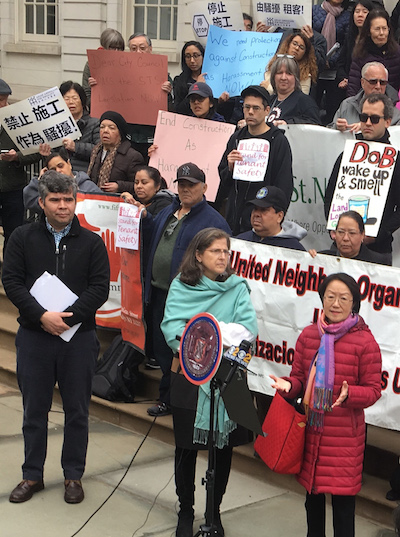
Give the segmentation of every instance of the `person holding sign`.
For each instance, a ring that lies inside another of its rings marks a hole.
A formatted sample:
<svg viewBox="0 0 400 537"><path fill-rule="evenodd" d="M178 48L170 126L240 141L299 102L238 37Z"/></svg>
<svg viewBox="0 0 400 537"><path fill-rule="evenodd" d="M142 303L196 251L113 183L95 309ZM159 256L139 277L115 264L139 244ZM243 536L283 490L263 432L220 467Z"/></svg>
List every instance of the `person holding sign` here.
<svg viewBox="0 0 400 537"><path fill-rule="evenodd" d="M320 124L319 108L315 102L309 95L305 95L301 90L300 79L300 70L297 61L291 56L287 54L279 55L271 67L270 81L274 92L271 98L271 110L266 120L276 126L288 124Z"/></svg>
<svg viewBox="0 0 400 537"><path fill-rule="evenodd" d="M305 506L307 517L308 537L320 537L325 535L326 515L325 494L332 494L333 526L333 537L355 537L355 497L361 488L365 441L365 428L364 409L373 405L381 397L381 373L382 361L379 347L373 335L359 313L361 300L359 284L345 272L328 275L318 289L322 304L322 311L317 321L304 329L297 340L292 369L289 377L278 378L274 375L269 375L273 380L272 387L287 399L295 399L301 395L306 412L307 422L303 463L296 480L307 490Z"/></svg>
<svg viewBox="0 0 400 537"><path fill-rule="evenodd" d="M400 226L400 170L397 160L394 165L394 156L383 164L387 168L390 164L394 167L378 233L376 237L365 236L364 243L372 250L385 255L386 264L392 265L392 248L393 234ZM360 140L379 142L386 145L390 144L387 128L390 124L393 116L393 103L385 94L371 94L362 101L360 118L361 128L361 134L355 137ZM339 177L343 152L336 161L327 186L324 205L325 215L328 220L335 190ZM357 184L363 184L367 186L366 179L373 181L384 181L369 177L369 157L364 154L365 158L361 161L354 162L354 180L361 179ZM365 190L354 189L354 194L365 194ZM371 155L371 165L377 155ZM367 190L373 196L375 191ZM383 168L375 173L383 173ZM386 147L382 144L382 151ZM375 193L379 197L379 191Z"/></svg>
<svg viewBox="0 0 400 537"><path fill-rule="evenodd" d="M88 175L103 191L115 193L122 192L131 188L135 178L136 169L144 163L142 155L137 151L131 147L130 141L127 138L128 126L124 118L117 112L109 111L103 113L100 119L100 143L95 146L92 152L88 169Z"/></svg>
<svg viewBox="0 0 400 537"><path fill-rule="evenodd" d="M188 320L198 313L207 312L211 314L220 322L223 346L239 345L242 340L253 342L258 332L256 314L251 302L247 282L235 274L229 263L230 238L224 231L214 228L206 228L196 234L187 249L180 267L180 274L172 281L166 304L161 328L172 353L176 353L180 347L177 336L181 336ZM209 432L209 397L210 387L208 382L201 386L192 385L181 372L178 359L174 358L172 367L171 384L171 399L174 419L175 453L175 473L176 491L179 498L180 507L176 537L193 537L195 476L196 462L198 450L206 449ZM215 537L224 537L224 532L220 515L220 506L229 480L233 446L245 444L250 440L248 431L229 420L222 399L217 396L216 403L217 428L216 435L216 455L214 505L214 522L216 529Z"/></svg>
<svg viewBox="0 0 400 537"><path fill-rule="evenodd" d="M194 41L188 41L183 47L181 55L181 63L182 73L174 78L173 85L175 112L186 115L190 115L190 109L187 99L188 89L190 85L196 82L205 82L202 70L205 49L201 43Z"/></svg>
<svg viewBox="0 0 400 537"><path fill-rule="evenodd" d="M39 161L41 157L39 153L35 153L27 155L22 155L4 128L0 126L0 212L4 236L4 241L3 252L5 252L7 244L11 234L15 229L23 224L24 218L23 189L27 182L26 166ZM0 79L0 108L8 106L8 99L12 92L10 87L4 80Z"/></svg>
<svg viewBox="0 0 400 537"><path fill-rule="evenodd" d="M218 169L221 180L215 203L216 208L220 208L226 198L226 218L232 230L234 235L251 229L250 217L251 213L251 206L246 206L247 201L255 198L256 194L261 187L269 185L279 186L283 191L287 200L286 210L290 202L293 189L292 158L290 147L283 131L272 125L266 123L266 118L270 112L269 101L270 97L266 89L261 86L250 86L241 92L243 100L243 109L246 126L234 133L230 138L219 165Z"/></svg>

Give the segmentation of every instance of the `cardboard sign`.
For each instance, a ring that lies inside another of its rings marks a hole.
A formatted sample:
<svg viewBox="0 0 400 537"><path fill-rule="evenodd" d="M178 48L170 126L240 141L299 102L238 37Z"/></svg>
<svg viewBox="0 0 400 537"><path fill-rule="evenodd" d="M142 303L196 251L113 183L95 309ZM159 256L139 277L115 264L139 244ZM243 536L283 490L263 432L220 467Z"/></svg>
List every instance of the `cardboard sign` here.
<svg viewBox="0 0 400 537"><path fill-rule="evenodd" d="M235 130L235 125L160 111L158 117L155 133L154 144L159 147L151 156L149 165L157 168L166 181L169 189L177 192L175 180L177 168L186 162L193 162L205 172L207 186L206 199L214 202L220 180L218 172L218 165L225 150L227 142Z"/></svg>
<svg viewBox="0 0 400 537"><path fill-rule="evenodd" d="M254 139L242 140L239 143L238 148L244 160L235 162L233 174L233 179L255 182L262 182L264 179L268 164L270 148L270 144L268 140L253 138Z"/></svg>
<svg viewBox="0 0 400 537"><path fill-rule="evenodd" d="M267 26L273 26L283 28L300 28L305 25L312 25L312 4L311 0L301 0L300 2L291 0L279 0L272 2L258 2L254 0L252 2L255 22L262 22Z"/></svg>
<svg viewBox="0 0 400 537"><path fill-rule="evenodd" d="M168 56L106 50L87 50L91 75L98 83L92 87L91 106L91 116L100 118L103 112L111 110L120 113L128 123L148 125L156 125L158 110L167 110L167 93L161 89L162 84L168 80Z"/></svg>
<svg viewBox="0 0 400 537"><path fill-rule="evenodd" d="M189 0L185 3L196 39L205 46L206 44L210 29L213 25L230 30L238 31L244 29L241 5L239 0L234 0L215 2L209 2L205 0Z"/></svg>
<svg viewBox="0 0 400 537"><path fill-rule="evenodd" d="M391 145L375 142L370 142L363 140L346 141L328 219L327 229L332 230L336 229L337 222L341 213L348 210L354 210L362 216L365 226L365 232L367 236L376 237L378 233L397 157L397 150Z"/></svg>
<svg viewBox="0 0 400 537"><path fill-rule="evenodd" d="M118 210L117 230L116 237L116 247L125 248L138 251L139 245L140 210L135 206L125 203L120 203Z"/></svg>
<svg viewBox="0 0 400 537"><path fill-rule="evenodd" d="M240 95L241 91L250 85L259 85L264 78L265 69L270 59L275 53L282 36L282 34L251 32L235 32L222 29L211 25L202 69L206 76L206 80L212 89L215 96L220 96L225 90L232 96Z"/></svg>
<svg viewBox="0 0 400 537"><path fill-rule="evenodd" d="M45 143L53 147L59 147L65 137L74 140L81 138L81 133L66 104L58 88L54 87L31 97L0 109L0 122L21 153L26 155L38 152L40 144Z"/></svg>

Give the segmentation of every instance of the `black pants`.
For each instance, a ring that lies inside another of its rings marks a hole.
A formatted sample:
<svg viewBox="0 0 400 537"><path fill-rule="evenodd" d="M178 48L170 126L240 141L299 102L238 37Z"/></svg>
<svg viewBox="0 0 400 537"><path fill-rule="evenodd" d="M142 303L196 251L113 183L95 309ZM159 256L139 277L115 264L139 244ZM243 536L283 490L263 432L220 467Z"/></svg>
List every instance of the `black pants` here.
<svg viewBox="0 0 400 537"><path fill-rule="evenodd" d="M45 333L19 328L16 338L17 358L17 378L23 398L24 415L23 420L23 432L25 447L25 460L22 467L24 479L36 481L43 479L43 471L47 448L48 414L51 408L54 385L58 382L65 416L64 429L64 440L61 459L65 479L80 479L84 473L88 439L88 411L95 365L99 349L98 339L94 330L76 333L70 342L66 343L61 338Z"/></svg>
<svg viewBox="0 0 400 537"><path fill-rule="evenodd" d="M159 385L160 401L169 405L170 403L170 375L173 353L171 349L166 342L160 327L164 314L165 304L168 292L154 287L151 288L151 302L150 306L152 309L152 324L153 346L152 350L155 358L161 368L163 375Z"/></svg>
<svg viewBox="0 0 400 537"><path fill-rule="evenodd" d="M181 448L177 446L175 450L175 474L176 492L179 499L181 512L189 513L193 511L194 500L196 460L198 451L194 449L189 449ZM215 479L214 500L214 514L218 513L221 502L227 486L231 467L232 455L232 447L225 447L221 449L216 449Z"/></svg>
<svg viewBox="0 0 400 537"><path fill-rule="evenodd" d="M24 214L23 194L22 190L18 190L7 192L0 192L0 200L2 224L4 235L4 241L3 254L5 251L7 242L11 234L15 229L23 224Z"/></svg>
<svg viewBox="0 0 400 537"><path fill-rule="evenodd" d="M355 533L355 496L348 496L332 495L333 524L334 532L334 537L354 537ZM307 493L305 505L306 509L308 530L307 537L325 537L326 517L326 501L325 494L318 494L316 495Z"/></svg>

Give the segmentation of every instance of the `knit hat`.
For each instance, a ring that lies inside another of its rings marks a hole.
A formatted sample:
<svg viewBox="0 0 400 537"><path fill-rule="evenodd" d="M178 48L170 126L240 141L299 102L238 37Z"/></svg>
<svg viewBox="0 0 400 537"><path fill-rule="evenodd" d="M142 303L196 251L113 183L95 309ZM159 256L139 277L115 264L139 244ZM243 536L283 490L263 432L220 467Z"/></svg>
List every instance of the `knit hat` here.
<svg viewBox="0 0 400 537"><path fill-rule="evenodd" d="M12 93L12 91L9 85L2 79L0 79L0 95L11 95Z"/></svg>
<svg viewBox="0 0 400 537"><path fill-rule="evenodd" d="M196 165L190 162L182 165L178 168L177 173L177 179L173 182L176 182L182 179L188 180L189 182L196 183L201 183L199 182L205 183L206 181L205 175L203 171Z"/></svg>
<svg viewBox="0 0 400 537"><path fill-rule="evenodd" d="M286 196L284 192L279 188L275 186L269 186L267 187L263 187L256 193L256 198L247 202L249 204L264 208L273 207L277 211L283 211L285 214L287 209L288 204Z"/></svg>
<svg viewBox="0 0 400 537"><path fill-rule="evenodd" d="M102 115L100 119L100 124L101 124L103 120L109 120L113 122L117 127L120 133L122 141L126 139L128 134L128 125L124 118L123 119L122 115L116 112L112 111L107 111L102 114Z"/></svg>

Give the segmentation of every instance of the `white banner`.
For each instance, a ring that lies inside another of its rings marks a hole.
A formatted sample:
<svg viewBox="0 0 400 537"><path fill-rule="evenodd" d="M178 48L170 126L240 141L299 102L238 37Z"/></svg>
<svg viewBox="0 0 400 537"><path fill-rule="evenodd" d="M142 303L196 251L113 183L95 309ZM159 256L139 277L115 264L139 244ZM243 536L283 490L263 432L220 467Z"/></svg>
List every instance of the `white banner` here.
<svg viewBox="0 0 400 537"><path fill-rule="evenodd" d="M254 0L252 1L254 17L256 22L262 22L267 26L274 26L284 28L300 28L305 25L312 25L312 0L306 0L296 1L288 0L280 0L272 2L263 2Z"/></svg>
<svg viewBox="0 0 400 537"><path fill-rule="evenodd" d="M306 249L313 248L317 250L328 249L332 242L326 229L326 220L324 214L324 196L326 187L336 159L343 150L346 140L355 139L351 133L344 133L323 127L310 125L289 125L284 128L291 147L293 158L294 188L290 206L285 219L295 221L307 230L308 234L302 241ZM400 266L400 233L396 231L394 235L393 250L393 266ZM390 140L395 149L400 149L400 126L389 127Z"/></svg>
<svg viewBox="0 0 400 537"><path fill-rule="evenodd" d="M58 88L54 87L31 97L0 109L0 119L1 123L21 153L25 155L38 152L40 143L46 143L53 147L60 147L64 138L77 139L81 138L81 133L66 104Z"/></svg>
<svg viewBox="0 0 400 537"><path fill-rule="evenodd" d="M249 369L256 374L248 374L249 387L253 390L274 395L269 375L289 375L294 355L295 343L302 330L316 318L321 307L318 288L326 275L337 272L347 272L360 283L362 298L360 313L369 326L381 349L383 362L382 371L382 397L375 405L366 411L367 423L400 431L400 332L397 328L400 324L400 269L318 254L314 260L308 253L262 245L232 238L232 264L240 276L246 279L252 289L251 298L257 313L259 331L256 354L250 362Z"/></svg>
<svg viewBox="0 0 400 537"><path fill-rule="evenodd" d="M185 3L187 7L187 13L197 40L205 46L208 38L210 26L216 26L225 29L239 31L244 29L241 4L239 0L227 0L216 2L211 2L203 0L189 0Z"/></svg>

